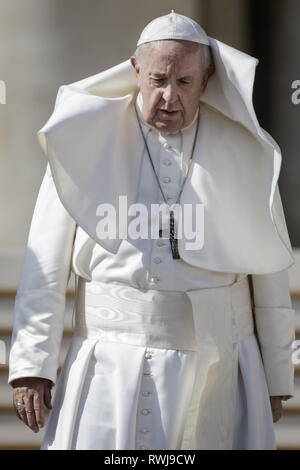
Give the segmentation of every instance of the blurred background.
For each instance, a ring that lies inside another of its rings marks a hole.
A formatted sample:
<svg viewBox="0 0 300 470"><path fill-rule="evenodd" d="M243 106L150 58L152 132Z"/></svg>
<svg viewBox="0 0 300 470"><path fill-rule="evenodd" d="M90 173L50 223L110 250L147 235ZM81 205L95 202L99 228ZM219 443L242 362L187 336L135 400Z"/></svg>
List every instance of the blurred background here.
<svg viewBox="0 0 300 470"><path fill-rule="evenodd" d="M13 413L10 388L7 384L8 358L14 300L36 197L46 166L46 159L36 139L36 133L48 119L52 112L59 86L90 76L128 59L135 49L137 40L144 26L154 18L169 13L172 9L199 22L210 36L252 55L259 59L254 92L254 104L260 123L275 139L282 149L283 161L279 185L296 262L289 272L292 297L296 315L297 338L300 339L300 234L299 213L300 191L300 160L298 156L300 145L300 106L292 103L292 83L300 78L300 33L299 29L300 7L299 0L181 0L0 0L0 212L2 220L0 234L0 363L0 449L38 449L43 433L34 434L21 423ZM296 365L295 382L295 397L286 403L283 417L275 426L278 449L300 449L300 367ZM71 336L70 317L73 299L71 282L68 294L65 332L61 354L62 361Z"/></svg>

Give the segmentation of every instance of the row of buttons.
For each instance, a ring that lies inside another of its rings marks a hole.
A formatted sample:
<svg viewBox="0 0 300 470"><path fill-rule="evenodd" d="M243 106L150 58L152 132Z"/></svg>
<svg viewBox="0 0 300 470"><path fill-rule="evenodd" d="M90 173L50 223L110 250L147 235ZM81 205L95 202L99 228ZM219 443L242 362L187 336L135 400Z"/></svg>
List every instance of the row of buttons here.
<svg viewBox="0 0 300 470"><path fill-rule="evenodd" d="M178 153L173 147L160 136L159 139L162 146L165 150L170 150L176 152L174 153ZM150 279L151 284L156 284L160 282L161 278L155 273ZM168 184L172 182L173 182L173 178L170 176L162 176L161 178L162 182ZM163 157L162 162L164 166L169 167L173 164L170 158L164 158ZM156 256L154 255L153 259L153 263L156 265L160 265L163 261L160 256ZM161 248L166 246L167 245L166 241L162 240L158 240L157 242L156 240L156 246ZM166 200L167 200L169 204L174 200L175 201L174 197L166 196Z"/></svg>
<svg viewBox="0 0 300 470"><path fill-rule="evenodd" d="M167 150L172 150L174 151L173 147L169 144L170 143L165 142L161 145ZM166 158L164 159L163 160L163 164L166 166L170 166L172 165L172 161L170 159ZM162 178L162 179L164 183L169 183L173 180L172 179L170 176L166 176ZM172 198L167 198L170 199Z"/></svg>
<svg viewBox="0 0 300 470"><path fill-rule="evenodd" d="M163 142L162 145L166 150L169 150L174 148L167 142ZM153 130L150 128L149 131L151 134Z"/></svg>
<svg viewBox="0 0 300 470"><path fill-rule="evenodd" d="M159 282L160 281L160 277L156 276L152 276L154 277L151 277L150 282L155 283Z"/></svg>
<svg viewBox="0 0 300 470"><path fill-rule="evenodd" d="M161 240L157 240L156 242L156 246L158 247L162 247L166 246L166 241ZM152 276L150 280L151 283L156 283L160 281L160 277L158 276ZM162 259L159 257L155 257L153 260L154 263L156 264L160 264L162 263ZM170 199L172 198L167 198Z"/></svg>
<svg viewBox="0 0 300 470"><path fill-rule="evenodd" d="M171 145L166 142L165 142L162 144L165 149L170 149L172 148ZM151 128L149 128L149 133L152 133L153 129Z"/></svg>
<svg viewBox="0 0 300 470"><path fill-rule="evenodd" d="M149 441L149 433L151 433L149 427L152 416L150 419L151 409L143 407L140 411L141 416L145 417L146 419L141 418L141 424L137 423L139 431L138 440L139 450L147 450L151 447L148 445ZM146 389L141 391L142 398L140 401L142 406L147 403L153 393L149 390L150 386L149 379L152 374L148 364L146 361L145 366L143 373L143 377L141 386L143 390L144 385ZM144 356L147 361L151 360L153 356L149 351L146 351ZM143 435L143 438L139 437Z"/></svg>

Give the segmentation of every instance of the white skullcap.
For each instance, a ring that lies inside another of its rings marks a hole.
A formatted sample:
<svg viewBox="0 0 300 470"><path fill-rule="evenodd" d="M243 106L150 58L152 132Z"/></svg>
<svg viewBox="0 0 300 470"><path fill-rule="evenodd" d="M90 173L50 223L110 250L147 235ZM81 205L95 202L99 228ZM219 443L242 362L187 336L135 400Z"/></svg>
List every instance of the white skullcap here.
<svg viewBox="0 0 300 470"><path fill-rule="evenodd" d="M137 44L138 46L144 43L160 40L173 39L191 41L202 44L210 45L209 39L207 35L200 25L191 19L182 15L176 14L173 9L170 14L156 18L147 25L142 32Z"/></svg>

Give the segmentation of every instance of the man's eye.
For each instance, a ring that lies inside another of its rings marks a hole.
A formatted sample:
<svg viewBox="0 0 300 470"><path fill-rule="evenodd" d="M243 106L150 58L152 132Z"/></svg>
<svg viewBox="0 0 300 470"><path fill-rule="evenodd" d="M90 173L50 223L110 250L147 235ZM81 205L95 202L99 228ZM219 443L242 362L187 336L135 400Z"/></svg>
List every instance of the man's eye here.
<svg viewBox="0 0 300 470"><path fill-rule="evenodd" d="M189 80L185 80L183 79L178 81L180 82L178 83L185 85L187 85L191 83Z"/></svg>
<svg viewBox="0 0 300 470"><path fill-rule="evenodd" d="M163 83L163 79L156 78L158 79L152 78L152 80L155 84L159 85Z"/></svg>

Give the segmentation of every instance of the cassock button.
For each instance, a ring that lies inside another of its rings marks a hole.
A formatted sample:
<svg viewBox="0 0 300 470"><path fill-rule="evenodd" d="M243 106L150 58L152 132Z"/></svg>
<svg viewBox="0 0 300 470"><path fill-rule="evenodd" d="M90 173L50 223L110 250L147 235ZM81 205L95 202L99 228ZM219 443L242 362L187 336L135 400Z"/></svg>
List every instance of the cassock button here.
<svg viewBox="0 0 300 470"><path fill-rule="evenodd" d="M163 162L165 166L169 166L173 163L168 159L164 159Z"/></svg>
<svg viewBox="0 0 300 470"><path fill-rule="evenodd" d="M140 431L141 433L145 434L150 431L147 430L149 429L144 428L143 427Z"/></svg>
<svg viewBox="0 0 300 470"><path fill-rule="evenodd" d="M146 446L140 446L140 450L148 450L148 447Z"/></svg>
<svg viewBox="0 0 300 470"><path fill-rule="evenodd" d="M148 352L145 353L145 358L147 359L151 359L152 358L152 354Z"/></svg>
<svg viewBox="0 0 300 470"><path fill-rule="evenodd" d="M152 393L148 391L144 391L143 393L142 391L142 395L145 397L147 397Z"/></svg>
<svg viewBox="0 0 300 470"><path fill-rule="evenodd" d="M163 180L164 183L168 183L171 182L171 177L164 177Z"/></svg>
<svg viewBox="0 0 300 470"><path fill-rule="evenodd" d="M141 413L145 416L149 414L150 414L150 410L146 409L142 409Z"/></svg>
<svg viewBox="0 0 300 470"><path fill-rule="evenodd" d="M151 282L155 283L160 281L160 278L157 276L155 276L151 278Z"/></svg>
<svg viewBox="0 0 300 470"><path fill-rule="evenodd" d="M160 247L165 246L165 242L161 241L157 241L156 245L157 243L157 247L158 245Z"/></svg>
<svg viewBox="0 0 300 470"><path fill-rule="evenodd" d="M154 262L155 264L159 264L163 261L159 258L154 258Z"/></svg>

